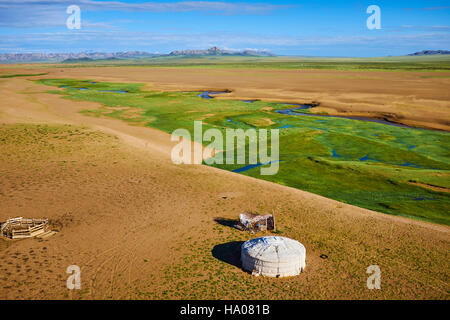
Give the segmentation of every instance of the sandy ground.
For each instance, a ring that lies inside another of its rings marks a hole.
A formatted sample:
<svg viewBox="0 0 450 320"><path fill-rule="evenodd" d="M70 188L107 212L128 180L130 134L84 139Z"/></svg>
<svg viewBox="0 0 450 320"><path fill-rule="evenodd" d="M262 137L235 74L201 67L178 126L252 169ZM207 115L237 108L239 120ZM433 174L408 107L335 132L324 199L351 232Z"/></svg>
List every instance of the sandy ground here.
<svg viewBox="0 0 450 320"><path fill-rule="evenodd" d="M172 298L291 299L322 298L378 299L383 298L448 299L449 245L450 238L448 227L383 214L355 207L298 190L205 166L175 166L170 160L171 141L168 134L153 129L131 126L117 120L82 116L78 111L95 107L95 103L66 100L57 95L41 93L49 87L37 85L23 78L0 79L0 123L67 124L86 127L80 139L65 140L55 136L42 139L42 144L0 144L0 220L17 216L50 218L59 233L46 240L0 241L0 299L75 299ZM217 223L215 218L235 219L244 209L262 212L276 212L277 222L284 235L297 239L307 247L307 271L298 277L285 279L255 278L239 269L234 258L229 259L217 249L227 242L235 250L233 242L256 237ZM70 71L70 77L113 81L125 81L118 74L108 79L109 68ZM73 264L80 265L82 272L82 291L69 291L66 287L66 268ZM366 267L375 264L380 265L382 272L382 290L368 290L366 286ZM156 70L133 76L131 68L126 77L140 83L146 77L156 77ZM164 84L171 71L160 74L162 86L179 86L179 83ZM228 87L222 80L212 81L211 85ZM55 70L50 72L60 72L68 77L69 70ZM148 88L157 86L149 80ZM326 254L329 259L321 259L320 254ZM440 99L445 100L445 93L441 93Z"/></svg>
<svg viewBox="0 0 450 320"><path fill-rule="evenodd" d="M318 102L321 106L313 112L326 112L333 115L347 115L375 117L409 125L446 130L450 130L450 80L448 72L409 72L318 70L231 69L191 68L91 67L62 68L25 66L0 66L0 74L23 73L37 73L48 72L47 78L61 78L92 79L103 81L145 83L148 90L221 90L228 89L234 91L227 96L221 95L218 99L241 99L245 100L258 99L281 102L304 103Z"/></svg>

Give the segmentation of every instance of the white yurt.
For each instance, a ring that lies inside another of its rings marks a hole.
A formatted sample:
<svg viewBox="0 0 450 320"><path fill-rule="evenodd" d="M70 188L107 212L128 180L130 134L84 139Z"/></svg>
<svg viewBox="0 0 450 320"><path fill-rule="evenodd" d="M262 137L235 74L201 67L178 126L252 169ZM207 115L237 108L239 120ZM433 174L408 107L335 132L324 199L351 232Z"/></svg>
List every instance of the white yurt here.
<svg viewBox="0 0 450 320"><path fill-rule="evenodd" d="M243 269L250 272L254 275L261 275L271 277L280 277L295 276L301 273L306 266L306 249L301 243L295 240L284 237L272 236L266 236L249 240L242 244L241 249L241 260Z"/></svg>

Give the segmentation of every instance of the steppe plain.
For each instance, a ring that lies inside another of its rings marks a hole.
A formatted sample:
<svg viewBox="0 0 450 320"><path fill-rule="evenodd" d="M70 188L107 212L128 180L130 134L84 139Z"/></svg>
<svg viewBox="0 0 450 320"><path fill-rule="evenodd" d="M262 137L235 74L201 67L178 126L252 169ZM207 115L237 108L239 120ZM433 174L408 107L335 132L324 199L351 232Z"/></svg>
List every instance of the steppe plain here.
<svg viewBox="0 0 450 320"><path fill-rule="evenodd" d="M449 131L450 70L367 68L362 70L351 67L284 67L268 65L233 63L219 65L209 64L135 65L85 64L69 65L4 65L0 67L0 220L18 216L34 218L48 217L59 233L47 240L0 241L0 298L9 299L402 299L448 299L449 249L449 226L371 211L293 188L207 166L174 165L169 157L173 145L167 132L109 117L91 116L85 111L105 108L100 102L66 98L51 91L65 91L45 84L46 79L72 79L125 84L143 84L142 90L166 92L232 90L225 97L217 96L217 100L257 100L285 103L320 103L315 111L335 115L374 117L412 126ZM228 224L244 210L276 213L279 234L299 240L307 248L307 270L298 277L282 279L255 278L239 269L239 244L255 236L231 228ZM70 291L66 288L66 267L75 264L82 269L82 290ZM378 264L382 271L382 290L367 290L367 266ZM444 185L442 190L434 190L444 197L449 186Z"/></svg>

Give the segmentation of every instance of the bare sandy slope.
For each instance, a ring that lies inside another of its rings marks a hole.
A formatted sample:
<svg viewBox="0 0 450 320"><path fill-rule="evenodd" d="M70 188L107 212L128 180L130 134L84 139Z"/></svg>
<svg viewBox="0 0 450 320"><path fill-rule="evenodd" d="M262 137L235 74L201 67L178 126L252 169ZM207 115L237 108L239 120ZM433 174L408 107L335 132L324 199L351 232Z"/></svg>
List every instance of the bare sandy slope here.
<svg viewBox="0 0 450 320"><path fill-rule="evenodd" d="M355 207L291 188L204 166L175 166L170 160L171 143L167 134L147 128L131 126L117 120L87 117L76 113L95 105L88 102L77 102L41 92L46 89L22 78L0 80L0 132L9 137L0 137L0 220L15 216L34 217L48 217L60 232L47 240L0 241L0 298L13 299L21 298L44 299L193 298L266 299L349 298L433 298L448 299L448 270L449 227L442 226L386 215ZM240 242L255 237L216 222L215 218L235 219L242 210L275 211L279 228L284 235L299 240L307 247L307 271L298 277L285 279L256 278L239 270L237 254ZM66 267L74 263L82 268L82 290L73 292L66 289ZM372 291L366 288L366 267L379 264L382 271L382 290ZM42 134L32 127L10 126L15 123L69 124L73 127L57 127L61 132ZM320 259L321 254L326 254L329 259Z"/></svg>
<svg viewBox="0 0 450 320"><path fill-rule="evenodd" d="M145 83L148 90L182 90L229 89L233 91L229 96L221 95L218 99L260 99L276 101L302 103L318 102L321 106L312 111L337 115L371 116L410 125L450 131L450 72L409 72L313 70L238 69L190 68L112 67L83 67L69 68L25 66L6 66L0 67L0 74L25 73L37 73L48 72L47 78L94 79L98 81L135 82Z"/></svg>

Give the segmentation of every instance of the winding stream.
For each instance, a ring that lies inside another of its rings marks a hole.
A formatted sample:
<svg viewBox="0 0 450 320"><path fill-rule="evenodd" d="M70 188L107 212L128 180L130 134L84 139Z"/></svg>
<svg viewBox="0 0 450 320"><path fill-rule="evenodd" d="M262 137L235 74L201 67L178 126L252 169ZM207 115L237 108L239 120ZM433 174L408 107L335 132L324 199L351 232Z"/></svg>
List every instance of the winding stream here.
<svg viewBox="0 0 450 320"><path fill-rule="evenodd" d="M421 128L413 127L401 124L394 123L386 120L372 118L364 117L347 116L331 115L314 114L310 113L299 112L296 110L307 110L312 108L316 105L310 105L306 104L302 105L294 104L285 104L288 105L294 105L299 107L289 109L279 110L274 111L280 114L296 116L312 116L316 117L335 118L342 118L346 119L363 121L372 122L399 127L417 129L423 129Z"/></svg>
<svg viewBox="0 0 450 320"><path fill-rule="evenodd" d="M430 129L418 128L392 122L385 120L373 118L365 117L348 116L316 114L300 112L297 110L307 110L312 108L317 105L308 104L283 103L283 105L296 106L295 108L286 109L282 110L277 110L274 112L281 114L295 116L309 116L329 118L340 118L360 121L373 122L393 126L406 128L426 130L432 130ZM230 91L204 91L198 96L204 99L215 99L210 95L215 95L227 93L230 93ZM259 100L239 100L246 103L253 103ZM319 130L325 130L323 129L313 128ZM319 121L320 122L327 122L325 121Z"/></svg>

